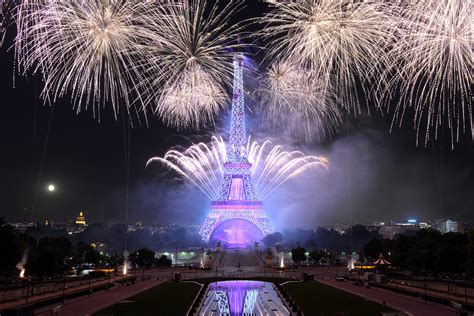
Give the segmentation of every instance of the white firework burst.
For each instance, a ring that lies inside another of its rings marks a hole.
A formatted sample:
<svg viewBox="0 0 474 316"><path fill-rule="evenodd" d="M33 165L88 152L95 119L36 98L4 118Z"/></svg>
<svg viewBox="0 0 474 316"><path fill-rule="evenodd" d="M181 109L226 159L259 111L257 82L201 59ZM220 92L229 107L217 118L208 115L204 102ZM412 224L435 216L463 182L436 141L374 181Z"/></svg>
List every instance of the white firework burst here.
<svg viewBox="0 0 474 316"><path fill-rule="evenodd" d="M267 139L262 145L249 139L245 150L248 156L248 161L252 163L252 176L258 197L263 200L272 192L288 180L310 169L321 170L328 170L329 162L327 158L320 156L308 156L300 151L287 151L280 145L275 145ZM183 150L170 150L162 157L156 157L149 159L146 166L156 162L160 163L182 176L201 190L209 199L214 200L218 198L224 171L223 167L227 159L227 152L225 143L222 138L213 136L210 144L201 143L193 145Z"/></svg>
<svg viewBox="0 0 474 316"><path fill-rule="evenodd" d="M119 111L120 103L123 102L127 112L134 101L131 96L132 89L142 80L142 62L147 59L143 48L151 42L154 37L152 32L143 24L144 16L149 13L147 3L139 1L101 0L65 1L61 0L41 1L23 1L18 10L17 19L18 33L15 44L18 63L23 73L31 69L35 72L40 71L44 79L43 98L53 103L66 95L71 96L73 106L78 112L92 104L94 115L100 116L100 109L110 102L115 116Z"/></svg>
<svg viewBox="0 0 474 316"><path fill-rule="evenodd" d="M262 101L263 114L266 125L273 129L280 129L281 131L282 126L294 136L309 141L316 139L321 140L338 132L338 125L341 121L341 115L337 97L328 82L314 77L313 73L302 67L293 65L288 62L274 62L267 73L263 77L259 91Z"/></svg>
<svg viewBox="0 0 474 316"><path fill-rule="evenodd" d="M437 1L433 0L421 0L404 2L400 4L400 41L390 53L392 63L387 72L387 76L392 76L390 81L382 90L382 102L395 104L393 123L401 125L409 107L413 109L414 115L413 120L417 135L417 145L420 138L420 133L424 133L424 141L425 147L432 133L437 138L442 126L446 126L450 130L452 147L462 133L469 132L474 129L472 118L472 98L474 30L472 22L474 17L474 6L472 1L456 0Z"/></svg>
<svg viewBox="0 0 474 316"><path fill-rule="evenodd" d="M261 33L268 38L267 59L273 61L287 60L293 65L299 65L313 72L313 77L330 82L346 108L356 114L361 112L359 93L369 98L373 83L384 79L381 75L383 67L387 62L386 50L393 43L397 25L388 2L380 1L315 0L275 2L273 10L262 18L265 27ZM362 88L363 94L359 92Z"/></svg>
<svg viewBox="0 0 474 316"><path fill-rule="evenodd" d="M179 128L185 128L190 127L197 128L213 122L215 113L223 108L229 100L227 92L232 83L233 73L232 61L234 56L234 51L243 46L237 42L242 33L244 23L231 23L230 18L242 5L233 1L225 5L219 4L209 4L204 0L179 0L166 5L159 6L154 17L150 22L150 26L157 34L155 47L151 49L153 56L152 64L148 72L151 80L142 87L147 101L153 103L157 112L168 125Z"/></svg>

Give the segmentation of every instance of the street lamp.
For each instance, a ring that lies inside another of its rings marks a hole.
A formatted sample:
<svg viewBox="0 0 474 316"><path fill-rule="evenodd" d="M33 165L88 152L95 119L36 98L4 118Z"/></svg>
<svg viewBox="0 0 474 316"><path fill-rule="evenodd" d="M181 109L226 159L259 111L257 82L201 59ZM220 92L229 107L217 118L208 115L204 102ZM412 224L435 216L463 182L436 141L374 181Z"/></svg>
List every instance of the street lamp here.
<svg viewBox="0 0 474 316"><path fill-rule="evenodd" d="M55 190L55 186L53 184L49 184L48 187L48 191L50 192L54 192Z"/></svg>

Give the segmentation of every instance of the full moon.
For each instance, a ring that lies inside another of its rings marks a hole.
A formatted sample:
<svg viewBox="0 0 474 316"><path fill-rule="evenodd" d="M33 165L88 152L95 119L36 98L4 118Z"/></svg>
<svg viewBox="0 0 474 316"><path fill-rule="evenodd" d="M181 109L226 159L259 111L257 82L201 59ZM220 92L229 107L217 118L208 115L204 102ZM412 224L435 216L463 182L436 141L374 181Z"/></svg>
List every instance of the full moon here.
<svg viewBox="0 0 474 316"><path fill-rule="evenodd" d="M55 186L52 184L51 183L48 187L48 191L53 192L55 190Z"/></svg>

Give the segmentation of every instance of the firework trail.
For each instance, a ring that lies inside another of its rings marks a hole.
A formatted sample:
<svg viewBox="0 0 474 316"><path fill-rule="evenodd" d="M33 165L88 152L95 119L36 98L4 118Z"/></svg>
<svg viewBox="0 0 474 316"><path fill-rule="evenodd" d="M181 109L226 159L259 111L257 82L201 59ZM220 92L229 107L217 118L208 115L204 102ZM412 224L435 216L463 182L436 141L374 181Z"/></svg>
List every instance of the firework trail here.
<svg viewBox="0 0 474 316"><path fill-rule="evenodd" d="M150 11L150 5L140 1L105 0L73 1L54 0L48 1L32 0L34 1L23 1L17 10L17 37L15 43L17 61L21 72L25 75L27 70L42 73L44 82L42 97L52 103L65 96L71 96L73 107L78 112L92 104L94 116L100 117L100 110L109 102L116 117L119 110L119 105L123 101L128 112L134 100L132 89L145 79L142 75L143 61L147 59L144 47L149 46L156 36L143 23Z"/></svg>
<svg viewBox="0 0 474 316"><path fill-rule="evenodd" d="M274 146L272 142L268 140L262 144L251 142L249 137L246 148L248 159L252 164L252 176L258 197L263 200L274 190L290 179L309 169L321 169L328 170L329 161L325 157L307 156L299 151L285 151L283 147L279 145ZM218 200L220 186L224 172L223 166L227 159L227 152L225 143L222 138L213 136L210 145L203 143L193 145L183 151L175 150L168 151L163 158L157 156L148 160L147 166L155 162L160 163L182 176L195 185L211 200Z"/></svg>
<svg viewBox="0 0 474 316"><path fill-rule="evenodd" d="M436 139L442 126L447 125L450 131L452 147L458 141L461 133L474 130L472 118L473 49L474 43L474 31L472 23L474 15L474 8L472 1L456 0L437 1L433 0L420 0L400 4L400 31L401 37L399 42L390 53L392 62L391 66L387 69L388 76L393 75L385 88L382 89L382 102L395 104L395 112L392 125L401 125L408 108L413 108L414 114L414 124L417 134L417 145L423 129L425 132L424 139L425 147L430 138L430 134L433 130Z"/></svg>
<svg viewBox="0 0 474 316"><path fill-rule="evenodd" d="M378 1L363 1L357 2L342 0L308 0L295 2L288 1L273 3L273 9L260 20L265 25L261 32L268 40L266 59L273 61L287 60L291 65L299 65L312 72L311 76L330 82L333 87L337 87L337 95L343 103L346 109L358 115L361 111L359 97L357 90L363 89L366 98L370 96L373 83L382 80L383 67L387 62L386 50L392 43L394 39L397 25L388 2Z"/></svg>
<svg viewBox="0 0 474 316"><path fill-rule="evenodd" d="M189 127L198 128L214 121L214 115L228 103L227 89L232 85L233 71L232 61L234 56L234 51L242 47L238 40L243 33L244 21L232 24L229 18L243 6L237 2L230 2L225 5L214 4L210 5L204 0L179 0L166 5L158 6L150 23L149 27L155 30L157 35L155 47L150 48L153 56L147 76L150 80L141 86L144 95L147 101L153 104L157 114L169 125L180 129Z"/></svg>
<svg viewBox="0 0 474 316"><path fill-rule="evenodd" d="M315 139L319 140L332 135L338 132L338 125L341 121L341 115L337 97L332 88L326 81L315 78L313 73L301 67L293 65L283 61L272 64L268 72L263 77L258 93L261 97L263 110L264 121L271 129L281 129L283 125L295 137L302 138L308 141Z"/></svg>

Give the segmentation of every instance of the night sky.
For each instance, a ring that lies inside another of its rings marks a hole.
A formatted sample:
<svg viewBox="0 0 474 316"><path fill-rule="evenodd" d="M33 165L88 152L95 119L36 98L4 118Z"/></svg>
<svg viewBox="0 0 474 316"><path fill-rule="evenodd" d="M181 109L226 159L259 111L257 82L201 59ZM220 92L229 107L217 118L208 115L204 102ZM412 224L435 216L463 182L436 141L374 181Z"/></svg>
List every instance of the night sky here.
<svg viewBox="0 0 474 316"><path fill-rule="evenodd" d="M445 217L462 220L474 220L474 147L470 135L465 135L452 151L448 136L424 147L416 147L410 112L403 128L390 132L391 113L383 116L372 108L372 114L348 119L341 134L321 143L300 143L260 129L257 107L259 100L248 100L248 126L255 141L269 136L277 143L282 143L289 149L300 149L309 154L322 154L332 159L329 173L313 172L291 181L279 189L265 203L268 215L277 228L295 226L315 226L343 222L353 222L369 223L376 220L402 220L413 216L425 221ZM0 216L5 216L9 221L30 220L36 185L44 150L44 158L33 217L35 221L53 220L59 222L74 218L81 209L91 222L124 222L125 167L124 132L121 116L116 122L109 108L103 111L100 124L92 115L91 111L76 114L66 98L55 104L53 112L39 97L42 85L40 76L16 77L13 89L13 54L3 47L0 51L1 108L0 121L1 149ZM158 118L152 116L149 126L136 126L131 130L130 199L130 222L141 221L145 223L201 223L208 210L209 202L199 191L157 165L145 169L146 160L154 156L162 156L168 148L177 145L187 146L196 141L209 141L211 134L224 132L229 115L223 110L216 119L217 125L201 131L178 131L164 127ZM256 15L261 10L260 3L247 8L243 14ZM52 182L58 189L53 193L49 193L46 186ZM51 123L46 150L45 144L50 118Z"/></svg>

